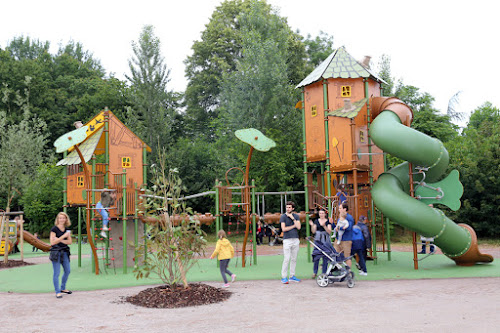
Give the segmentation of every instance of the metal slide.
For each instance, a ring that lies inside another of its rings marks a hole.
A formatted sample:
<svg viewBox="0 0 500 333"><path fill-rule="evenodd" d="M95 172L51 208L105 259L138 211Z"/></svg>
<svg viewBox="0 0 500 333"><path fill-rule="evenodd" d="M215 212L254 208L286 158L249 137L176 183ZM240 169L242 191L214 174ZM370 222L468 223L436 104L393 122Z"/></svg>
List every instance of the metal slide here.
<svg viewBox="0 0 500 333"><path fill-rule="evenodd" d="M466 224L457 224L445 216L441 210L430 207L429 203L439 203L447 206L454 210L460 208L460 198L463 193L463 188L458 179L458 171L453 171L446 179L441 179L447 168L449 159L447 151L441 141L426 135L409 127L413 117L412 111L406 104L395 98L386 98L381 97L372 99L371 103L374 119L370 127L370 136L374 143L384 151L407 161L379 176L372 189L372 197L375 204L388 218L404 227L426 237L434 237L434 243L441 249L444 254L461 266L470 266L480 262L488 263L493 261L493 256L480 253L477 244L477 238L474 230ZM412 163L415 188L415 197L410 196L410 186L409 163ZM420 197L419 192L425 195Z"/></svg>

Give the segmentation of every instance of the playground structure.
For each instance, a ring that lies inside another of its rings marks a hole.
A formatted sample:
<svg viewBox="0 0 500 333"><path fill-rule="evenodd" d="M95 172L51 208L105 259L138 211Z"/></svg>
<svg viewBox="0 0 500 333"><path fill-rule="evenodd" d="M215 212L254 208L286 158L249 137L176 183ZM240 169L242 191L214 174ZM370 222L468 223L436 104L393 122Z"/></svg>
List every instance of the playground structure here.
<svg viewBox="0 0 500 333"><path fill-rule="evenodd" d="M77 129L62 136L54 143L58 152L64 152L64 158L56 164L64 166L64 210L70 207L78 207L78 234L79 254L78 263L81 267L82 219L81 209L85 209L85 219L87 234L87 238L92 250L92 256L94 261L93 272L99 274L99 259L103 260L104 268L110 266L117 267L122 266L125 274L128 267L134 265L135 252L139 239L143 234L144 228L139 228L138 218L136 210L140 189L146 182L147 177L146 162L146 154L152 150L131 131L110 111L105 109L83 126L76 124ZM100 198L99 194L105 191L112 191L116 193L115 205L108 208L109 218L109 232L107 238L97 237L99 225L95 222L101 219L100 214L96 212L95 206ZM97 250L103 252L102 257L98 257ZM101 243L99 248L95 246L94 241ZM133 240L134 245L129 244L128 240Z"/></svg>
<svg viewBox="0 0 500 333"><path fill-rule="evenodd" d="M25 241L44 252L48 252L51 246L37 238L32 234L24 229L24 217L23 219L24 212L21 211L17 212L1 212L0 235L1 242L0 249L0 255L4 257L4 262L7 262L9 253L13 251L14 247L19 243L22 262L24 259L24 249L23 245ZM12 216L19 217L19 219L9 220L7 218Z"/></svg>
<svg viewBox="0 0 500 333"><path fill-rule="evenodd" d="M458 172L454 171L446 178L439 181L448 164L448 154L441 142L410 128L413 117L412 109L396 98L381 97L382 80L369 69L369 56L359 63L342 47L336 50L296 87L302 89L302 99L296 107L302 108L304 148L304 164L306 204L309 210L325 208L333 218L337 219L335 208L338 204L338 199L334 194L338 188L345 186L349 192L347 199L351 214L357 220L362 215L367 216L373 239L370 255L376 260L378 252L387 252L390 259L389 219L423 236L434 237L436 245L458 265L472 265L477 262L492 262L493 257L479 253L476 236L472 228L466 225L458 226L439 210L426 206L431 203L443 204L454 210L459 208L463 188L458 179ZM387 172L384 151L409 161ZM309 163L319 163L320 171L315 170L309 171ZM382 249L377 248L377 235L382 236ZM414 260L416 270L419 264L414 244Z"/></svg>

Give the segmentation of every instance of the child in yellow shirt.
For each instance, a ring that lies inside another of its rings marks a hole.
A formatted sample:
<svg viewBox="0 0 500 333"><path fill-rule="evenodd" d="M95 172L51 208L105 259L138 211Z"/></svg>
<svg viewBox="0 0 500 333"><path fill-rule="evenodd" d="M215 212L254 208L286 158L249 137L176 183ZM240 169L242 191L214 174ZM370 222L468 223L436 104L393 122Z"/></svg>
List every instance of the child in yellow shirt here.
<svg viewBox="0 0 500 333"><path fill-rule="evenodd" d="M224 230L220 230L217 235L219 239L218 240L215 249L210 258L213 259L217 254L220 265L220 270L224 283L223 287L229 287L228 281L226 275L231 276L231 282L234 282L236 278L236 275L230 272L227 268L229 264L230 259L234 256L234 249L230 242L226 237L226 234Z"/></svg>

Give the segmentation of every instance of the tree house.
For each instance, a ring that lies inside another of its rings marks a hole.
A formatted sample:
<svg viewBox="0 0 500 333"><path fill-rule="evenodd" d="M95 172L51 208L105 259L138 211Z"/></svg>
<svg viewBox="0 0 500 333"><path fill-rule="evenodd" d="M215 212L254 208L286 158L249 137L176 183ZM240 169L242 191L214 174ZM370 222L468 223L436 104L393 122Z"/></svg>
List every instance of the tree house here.
<svg viewBox="0 0 500 333"><path fill-rule="evenodd" d="M339 185L344 184L349 191L349 199L350 212L356 220L361 215L369 216L373 213L369 189L374 181L384 170L384 157L381 150L371 142L369 135L369 126L371 117L370 98L380 96L382 80L369 69L369 57L362 62L357 61L341 46L336 50L300 83L296 88L302 88L302 107L305 137L305 163L318 162L321 166L321 172L308 172L307 184L309 195L309 209L317 208L334 196Z"/></svg>

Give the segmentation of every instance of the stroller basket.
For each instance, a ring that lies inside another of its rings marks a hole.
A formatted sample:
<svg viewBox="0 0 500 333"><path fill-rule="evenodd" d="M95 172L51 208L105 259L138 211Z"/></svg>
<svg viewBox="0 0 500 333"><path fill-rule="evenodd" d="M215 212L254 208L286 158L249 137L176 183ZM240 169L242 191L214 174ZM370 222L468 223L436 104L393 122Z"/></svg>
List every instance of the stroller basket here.
<svg viewBox="0 0 500 333"><path fill-rule="evenodd" d="M320 274L316 277L317 284L321 287L325 287L336 282L340 282L347 281L347 286L350 288L354 287L355 283L354 278L354 274L350 269L350 267L345 264L345 261L351 259L352 256L345 258L344 254L336 251L330 243L326 244L318 241L314 241L311 237L306 237L307 241L316 249L313 252L313 257L318 256L323 257L323 260L328 259L328 267L326 273ZM315 257L318 261L321 258Z"/></svg>

